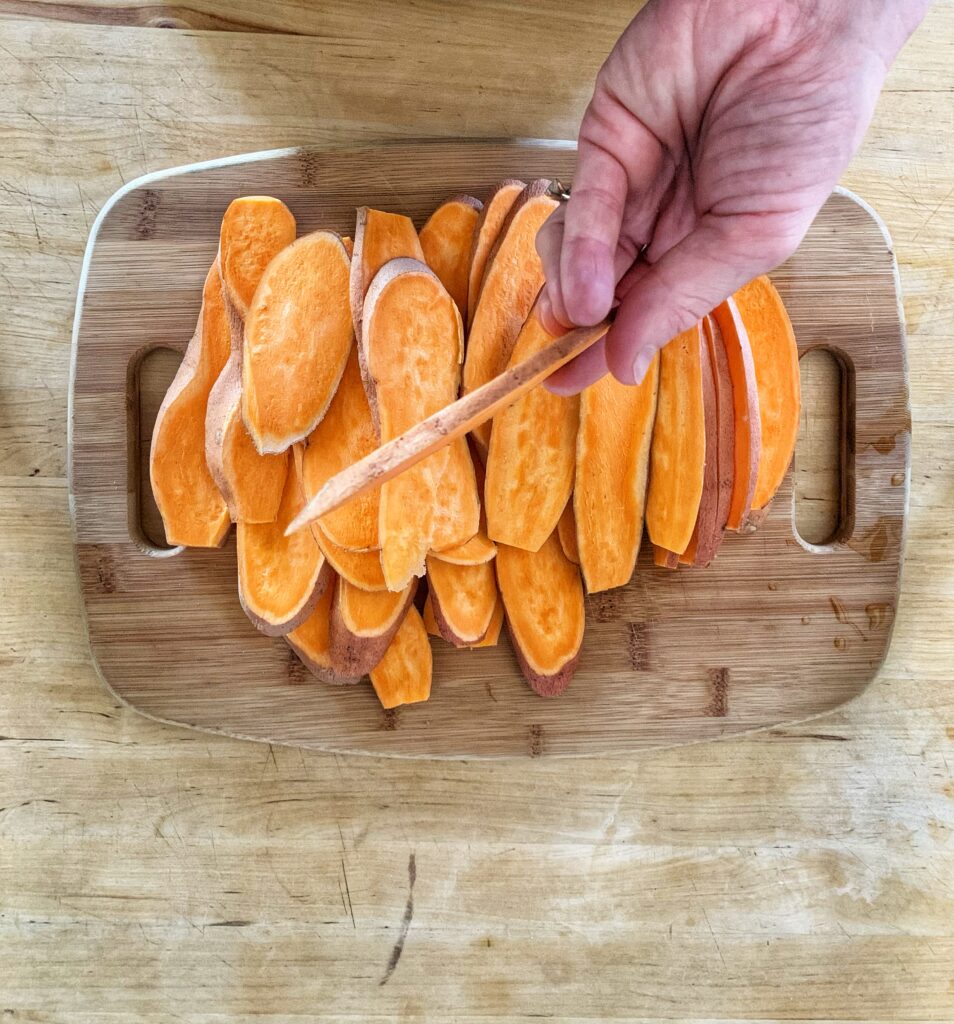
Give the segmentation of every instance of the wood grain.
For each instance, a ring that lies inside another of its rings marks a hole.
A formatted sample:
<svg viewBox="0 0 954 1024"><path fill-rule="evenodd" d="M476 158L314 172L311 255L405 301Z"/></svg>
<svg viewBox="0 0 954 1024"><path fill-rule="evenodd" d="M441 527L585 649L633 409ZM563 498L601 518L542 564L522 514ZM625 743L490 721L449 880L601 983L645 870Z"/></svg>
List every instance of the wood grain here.
<svg viewBox="0 0 954 1024"><path fill-rule="evenodd" d="M428 3L203 2L200 8L225 20L253 7L280 30L325 15L324 37L131 29L7 19L0 27L4 56L0 172L0 679L0 1003L13 1021L97 1024L118 1021L267 1024L453 1020L471 1024L513 1024L543 1013L564 1024L626 1019L647 1022L945 1022L953 1019L954 735L954 549L950 520L954 426L954 124L951 114L954 3L935 0L927 22L894 66L865 145L844 179L887 219L904 283L912 399L912 481L902 593L889 660L863 697L816 722L708 745L610 759L455 762L357 758L247 743L157 724L122 706L105 692L91 662L75 574L67 501L65 429L70 330L80 263L92 219L117 186L147 171L236 152L302 144L320 147L380 135L573 136L600 63L636 5L482 2L455 5L453 32ZM399 963L381 987L408 901L410 853L417 855L413 914Z"/></svg>
<svg viewBox="0 0 954 1024"><path fill-rule="evenodd" d="M308 684L285 644L257 635L234 603L235 567L231 548L156 558L140 527L139 437L123 440L129 422L138 427L136 374L143 354L156 345L179 347L190 336L196 311L196 284L214 254L220 212L241 192L274 194L290 205L303 232L326 226L346 234L361 203L409 213L420 224L447 194L486 194L493 182L507 177L571 176L573 149L522 143L426 143L283 154L177 172L136 184L111 203L92 239L75 338L71 430L71 492L80 576L94 656L111 690L136 708L161 719L272 742L408 756L536 756L617 752L716 737L813 716L858 696L885 657L895 615L908 476L910 418L893 260L882 230L869 212L846 194L832 196L797 254L777 274L803 352L823 345L843 364L848 432L839 544L810 551L792 534L791 489L785 488L756 537L732 537L714 567L704 572L670 574L649 566L647 546L631 586L589 599L587 633L577 677L567 696L549 702L532 695L520 676L510 646L461 653L434 640L435 692L426 707L382 713L368 687L340 689Z"/></svg>

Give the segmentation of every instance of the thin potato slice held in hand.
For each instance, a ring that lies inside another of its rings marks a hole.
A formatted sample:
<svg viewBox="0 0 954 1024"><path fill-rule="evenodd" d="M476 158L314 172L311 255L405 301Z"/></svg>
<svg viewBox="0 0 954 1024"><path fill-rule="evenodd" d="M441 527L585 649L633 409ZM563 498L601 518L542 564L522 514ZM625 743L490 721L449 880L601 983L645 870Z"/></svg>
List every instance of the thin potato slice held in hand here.
<svg viewBox="0 0 954 1024"><path fill-rule="evenodd" d="M499 237L502 228L515 202L526 187L526 182L514 179L502 181L496 186L482 209L474 231L468 277L467 324L468 332L473 321L486 268L488 258Z"/></svg>
<svg viewBox="0 0 954 1024"><path fill-rule="evenodd" d="M703 322L705 338L710 358L715 389L717 424L717 457L719 494L717 519L720 529L724 531L727 525L734 487L735 467L735 417L732 381L728 360L720 329L713 316L707 316Z"/></svg>
<svg viewBox="0 0 954 1024"><path fill-rule="evenodd" d="M542 263L536 250L536 236L539 229L559 203L548 194L550 182L541 178L527 186L513 205L488 260L476 309L468 336L463 378L463 394L469 393L498 375L507 367L517 339L544 282ZM486 451L490 438L490 423L485 423L475 429L474 436L482 452Z"/></svg>
<svg viewBox="0 0 954 1024"><path fill-rule="evenodd" d="M366 675L378 664L398 630L414 597L417 583L415 579L403 592L392 593L388 591L370 592L355 587L339 577L335 593L331 616L331 663L334 670L347 677Z"/></svg>
<svg viewBox="0 0 954 1024"><path fill-rule="evenodd" d="M205 424L209 394L230 354L230 333L217 261L207 274L198 324L177 373L160 406L154 427L150 455L150 479L156 503L162 516L168 544L201 547L218 547L224 541L231 523L228 508L208 469L205 457Z"/></svg>
<svg viewBox="0 0 954 1024"><path fill-rule="evenodd" d="M763 509L772 499L782 482L794 455L800 416L800 378L798 352L794 331L781 297L769 278L763 276L755 279L736 293L735 300L750 343L757 387L760 418L760 450L757 480L751 504L753 510Z"/></svg>
<svg viewBox="0 0 954 1024"><path fill-rule="evenodd" d="M333 574L310 531L300 531L286 538L284 529L304 504L298 468L293 459L286 481L277 518L274 523L257 524L239 523L237 529L237 555L240 601L245 612L258 629L270 636L281 636L293 631L309 617Z"/></svg>
<svg viewBox="0 0 954 1024"><path fill-rule="evenodd" d="M431 557L427 562L427 574L432 611L442 637L456 647L473 646L484 638L491 624L498 594L493 564L489 562L471 566L454 565Z"/></svg>
<svg viewBox="0 0 954 1024"><path fill-rule="evenodd" d="M325 416L308 438L305 449L302 474L306 498L310 499L328 479L377 448L377 437L359 368L356 349L353 347L337 390ZM357 551L370 551L378 548L379 489L372 489L356 497L340 508L323 517L318 524L337 546Z"/></svg>
<svg viewBox="0 0 954 1024"><path fill-rule="evenodd" d="M703 340L701 325L697 325L668 343L661 351L657 408L651 445L649 482L646 505L646 524L650 539L657 546L679 555L683 553L691 540L702 494L706 457L705 421L701 364Z"/></svg>
<svg viewBox="0 0 954 1024"><path fill-rule="evenodd" d="M450 404L457 394L463 345L462 321L455 303L434 273L417 260L399 259L386 264L372 282L364 305L364 331L370 383L377 407L382 442L390 441L423 419ZM403 590L414 576L423 576L426 556L431 546L437 509L441 503L439 487L450 457L450 448L443 448L381 486L379 528L382 570L389 590Z"/></svg>
<svg viewBox="0 0 954 1024"><path fill-rule="evenodd" d="M220 230L219 255L223 278L230 301L243 319L247 316L250 304L266 267L278 253L296 240L296 220L288 207L278 199L266 196L247 196L234 200L224 214Z"/></svg>
<svg viewBox="0 0 954 1024"><path fill-rule="evenodd" d="M730 297L713 311L712 316L721 333L732 383L735 425L734 440L734 470L733 489L727 524L728 529L738 531L744 527L750 514L759 468L761 437L758 391L752 354L746 330L734 300Z"/></svg>
<svg viewBox="0 0 954 1024"><path fill-rule="evenodd" d="M432 653L428 636L419 612L411 605L391 643L380 662L370 672L371 683L383 708L389 709L405 704L426 701L430 695L432 680Z"/></svg>
<svg viewBox="0 0 954 1024"><path fill-rule="evenodd" d="M419 238L425 262L434 271L454 300L465 323L467 319L468 285L472 250L475 231L482 208L480 201L471 196L461 195L442 203L434 212L421 230Z"/></svg>
<svg viewBox="0 0 954 1024"><path fill-rule="evenodd" d="M497 576L510 634L521 670L531 687L542 696L556 696L566 690L577 667L585 628L585 611L582 581L578 567L567 559L554 531L538 552L531 552L505 545L499 545L496 562Z"/></svg>
<svg viewBox="0 0 954 1024"><path fill-rule="evenodd" d="M231 340L230 356L209 394L205 426L205 457L210 473L226 501L233 522L264 523L273 522L277 514L288 470L288 453L262 456L257 450L247 430L241 415L241 374L244 328L241 316L225 297Z"/></svg>
<svg viewBox="0 0 954 1024"><path fill-rule="evenodd" d="M706 447L706 456L703 480L703 489L692 537L684 553L679 556L679 564L704 568L709 565L719 549L724 533L724 522L720 520L719 456L719 428L717 394L714 363L709 342L711 331L707 317L703 324L704 330L704 343L701 348L701 361Z"/></svg>
<svg viewBox="0 0 954 1024"><path fill-rule="evenodd" d="M609 374L583 391L581 396L580 423L576 452L576 473L573 501L580 566L588 591L594 593L625 585L630 579L634 570L642 536L651 444L656 413L659 370L657 355L639 386L624 386Z"/></svg>
<svg viewBox="0 0 954 1024"><path fill-rule="evenodd" d="M342 548L332 542L318 524L313 524L310 529L317 543L337 574L359 589L371 592L387 590L381 566L379 551L359 552Z"/></svg>
<svg viewBox="0 0 954 1024"><path fill-rule="evenodd" d="M536 387L494 417L486 468L485 507L489 537L493 540L535 552L556 528L573 488L580 400L578 396L567 397L554 394L543 387ZM512 366L550 345L555 340L544 328L535 314L530 314L509 359Z"/></svg>
<svg viewBox="0 0 954 1024"><path fill-rule="evenodd" d="M332 666L330 620L333 600L337 587L336 580L330 579L310 616L299 626L285 637L286 641L309 671L323 682L331 684L352 684L359 681L360 676L348 677L340 675Z"/></svg>
<svg viewBox="0 0 954 1024"><path fill-rule="evenodd" d="M280 453L309 434L325 414L341 378L352 344L353 334L348 299L350 259L341 238L331 231L318 231L303 237L282 251L269 264L256 291L246 321L242 376L242 415L259 452Z"/></svg>

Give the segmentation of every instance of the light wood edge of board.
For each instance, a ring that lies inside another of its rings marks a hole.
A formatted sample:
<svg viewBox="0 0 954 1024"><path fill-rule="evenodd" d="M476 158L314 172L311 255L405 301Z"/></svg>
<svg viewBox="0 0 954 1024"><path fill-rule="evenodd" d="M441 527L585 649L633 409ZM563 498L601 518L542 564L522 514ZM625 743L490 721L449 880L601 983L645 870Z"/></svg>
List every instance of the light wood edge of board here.
<svg viewBox="0 0 954 1024"><path fill-rule="evenodd" d="M609 320L596 325L576 328L556 339L545 348L385 444L327 481L286 529L286 535L296 532L369 489L380 485L487 421L499 411L539 384L557 369L593 345L609 331Z"/></svg>

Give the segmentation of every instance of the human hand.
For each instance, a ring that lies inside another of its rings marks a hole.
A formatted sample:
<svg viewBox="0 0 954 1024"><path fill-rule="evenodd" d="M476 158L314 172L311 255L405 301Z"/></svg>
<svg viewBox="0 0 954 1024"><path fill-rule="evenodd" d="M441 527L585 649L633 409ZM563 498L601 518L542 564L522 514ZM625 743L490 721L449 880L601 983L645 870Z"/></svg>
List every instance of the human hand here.
<svg viewBox="0 0 954 1024"><path fill-rule="evenodd" d="M619 302L614 323L606 339L552 376L546 384L557 393L575 393L610 370L623 384L640 381L658 349L755 276L773 269L793 253L865 135L890 63L928 9L926 0L651 0L627 28L597 76L595 91L580 128L578 162L570 198L541 229L537 242L547 278L542 310L544 322L554 334L566 326L596 324Z"/></svg>

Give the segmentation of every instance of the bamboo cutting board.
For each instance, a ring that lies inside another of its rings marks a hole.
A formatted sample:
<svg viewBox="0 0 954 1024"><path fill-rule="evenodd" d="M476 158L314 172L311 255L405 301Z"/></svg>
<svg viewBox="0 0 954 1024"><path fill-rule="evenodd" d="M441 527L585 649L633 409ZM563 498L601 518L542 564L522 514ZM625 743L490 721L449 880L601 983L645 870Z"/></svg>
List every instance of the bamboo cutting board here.
<svg viewBox="0 0 954 1024"><path fill-rule="evenodd" d="M143 357L159 346L183 351L194 328L203 279L215 254L219 222L227 203L240 194L273 193L291 206L302 233L322 226L352 234L355 205L365 204L410 213L419 226L440 200L459 192L482 195L502 177L572 177L575 151L566 143L411 142L328 152L282 151L172 170L131 183L107 204L91 234L78 300L70 397L70 495L79 573L93 656L106 684L128 705L157 719L269 742L399 756L461 757L605 754L709 739L815 716L856 697L873 678L887 653L898 596L910 466L910 423L904 341L895 264L887 234L871 210L849 193L833 194L796 255L773 276L791 312L801 352L827 346L843 366L842 518L834 542L819 547L803 543L793 529L791 484L787 482L754 537L729 536L715 564L707 570L671 572L653 567L647 544L629 587L588 598L587 629L579 672L566 695L549 701L535 696L523 681L505 636L497 648L461 652L434 640L434 689L430 702L385 713L367 685L333 688L314 681L283 641L257 634L238 604L233 540L219 551L167 551L152 545L141 529L139 443L139 371Z"/></svg>

